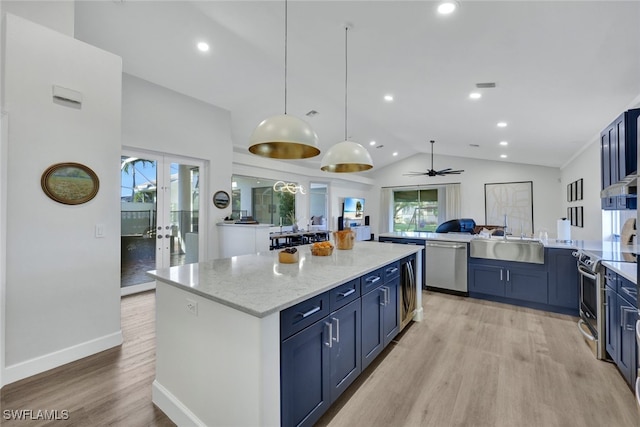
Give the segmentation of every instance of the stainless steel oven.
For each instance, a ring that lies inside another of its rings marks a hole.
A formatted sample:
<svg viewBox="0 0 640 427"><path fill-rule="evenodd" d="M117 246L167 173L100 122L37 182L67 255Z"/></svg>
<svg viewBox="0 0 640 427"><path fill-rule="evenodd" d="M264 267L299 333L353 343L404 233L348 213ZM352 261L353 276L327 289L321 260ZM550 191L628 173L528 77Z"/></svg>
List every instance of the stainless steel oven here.
<svg viewBox="0 0 640 427"><path fill-rule="evenodd" d="M577 258L577 264L579 275L580 318L578 322L578 329L589 345L597 359L606 359L605 342L605 309L604 270L601 265L600 260L581 251L577 251L572 254Z"/></svg>

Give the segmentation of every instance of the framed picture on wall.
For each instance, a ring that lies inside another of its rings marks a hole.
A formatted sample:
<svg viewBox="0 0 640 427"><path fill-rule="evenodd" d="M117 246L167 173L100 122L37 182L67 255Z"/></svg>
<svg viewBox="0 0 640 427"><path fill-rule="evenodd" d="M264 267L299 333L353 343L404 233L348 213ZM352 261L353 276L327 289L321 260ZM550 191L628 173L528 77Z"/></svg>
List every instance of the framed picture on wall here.
<svg viewBox="0 0 640 427"><path fill-rule="evenodd" d="M567 202L569 202L573 201L572 198L572 186L573 185L569 184L567 186Z"/></svg>
<svg viewBox="0 0 640 427"><path fill-rule="evenodd" d="M490 183L485 185L485 224L494 225L500 225L504 224L504 219L506 214L510 229L519 232L521 231L529 235L533 235L533 186L532 181L527 181L523 182Z"/></svg>
<svg viewBox="0 0 640 427"><path fill-rule="evenodd" d="M573 201L577 200L577 182L575 181L571 183L571 195L572 193L571 201Z"/></svg>
<svg viewBox="0 0 640 427"><path fill-rule="evenodd" d="M583 198L583 179L580 179L576 181L576 199L574 200L582 200Z"/></svg>
<svg viewBox="0 0 640 427"><path fill-rule="evenodd" d="M576 226L582 228L583 226L583 206L579 206L578 208L577 206L577 213Z"/></svg>

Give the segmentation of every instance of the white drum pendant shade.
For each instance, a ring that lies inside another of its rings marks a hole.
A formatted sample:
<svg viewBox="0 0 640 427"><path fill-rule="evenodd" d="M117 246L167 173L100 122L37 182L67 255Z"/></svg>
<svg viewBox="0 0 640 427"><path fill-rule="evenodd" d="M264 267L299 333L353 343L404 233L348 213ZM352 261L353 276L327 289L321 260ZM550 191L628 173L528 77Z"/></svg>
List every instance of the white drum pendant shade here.
<svg viewBox="0 0 640 427"><path fill-rule="evenodd" d="M321 153L318 147L318 137L309 124L302 120L294 116L283 114L284 115L273 116L262 121L254 130L250 138L250 144L249 151L254 154L266 157L280 159L301 159L310 158L316 156Z"/></svg>
<svg viewBox="0 0 640 427"><path fill-rule="evenodd" d="M329 172L342 173L361 172L373 168L373 161L368 151L361 145L355 142L346 140L332 146L326 153L323 158L321 164L321 170Z"/></svg>

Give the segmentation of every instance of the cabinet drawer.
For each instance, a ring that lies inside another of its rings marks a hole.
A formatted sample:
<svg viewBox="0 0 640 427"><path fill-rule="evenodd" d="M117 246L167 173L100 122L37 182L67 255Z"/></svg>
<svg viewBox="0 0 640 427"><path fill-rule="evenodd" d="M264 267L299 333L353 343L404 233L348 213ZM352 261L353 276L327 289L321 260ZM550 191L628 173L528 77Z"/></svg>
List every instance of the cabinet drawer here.
<svg viewBox="0 0 640 427"><path fill-rule="evenodd" d="M384 283L384 268L380 268L362 276L361 281L361 294L363 295L371 291Z"/></svg>
<svg viewBox="0 0 640 427"><path fill-rule="evenodd" d="M330 311L332 312L355 300L359 298L361 294L360 291L360 278L357 278L341 285L335 288L330 291Z"/></svg>
<svg viewBox="0 0 640 427"><path fill-rule="evenodd" d="M617 273L612 270L608 269L605 269L604 279L605 281L605 285L615 291L618 292L618 277Z"/></svg>
<svg viewBox="0 0 640 427"><path fill-rule="evenodd" d="M326 292L317 296L304 301L281 312L280 317L281 341L328 315L330 313L329 292Z"/></svg>
<svg viewBox="0 0 640 427"><path fill-rule="evenodd" d="M384 274L384 281L386 282L396 277L399 277L400 271L400 263L401 262L397 261L388 265L383 268Z"/></svg>
<svg viewBox="0 0 640 427"><path fill-rule="evenodd" d="M637 288L635 284L629 280L621 276L618 276L618 291L619 295L630 303L637 308Z"/></svg>

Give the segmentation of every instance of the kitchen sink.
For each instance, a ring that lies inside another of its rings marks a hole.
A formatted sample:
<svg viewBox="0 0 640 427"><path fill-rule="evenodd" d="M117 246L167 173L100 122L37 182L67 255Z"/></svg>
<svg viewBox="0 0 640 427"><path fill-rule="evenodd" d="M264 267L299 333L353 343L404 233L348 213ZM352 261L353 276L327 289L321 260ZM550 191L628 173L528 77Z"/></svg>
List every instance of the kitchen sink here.
<svg viewBox="0 0 640 427"><path fill-rule="evenodd" d="M475 239L470 241L470 257L479 258L521 262L529 263L544 264L544 246L540 241L533 239L507 238L493 238L489 239Z"/></svg>

